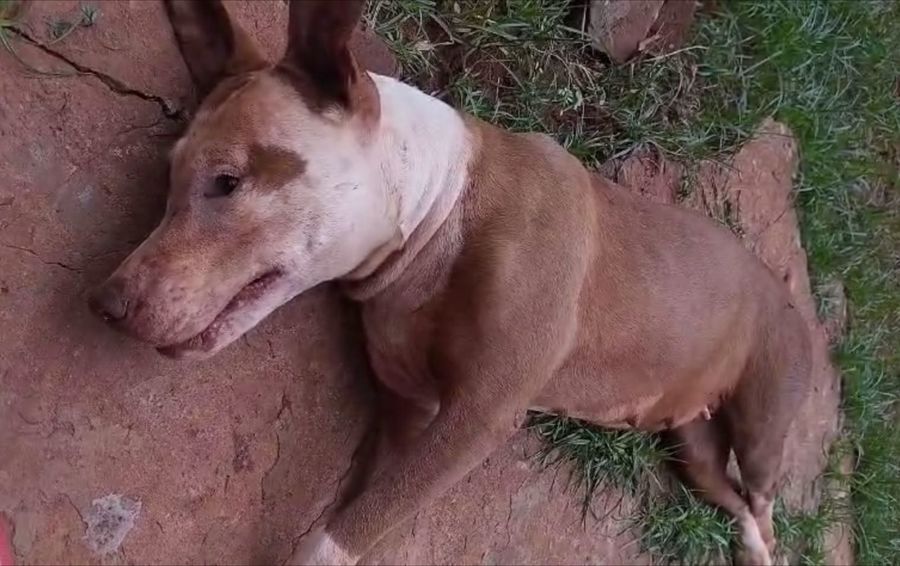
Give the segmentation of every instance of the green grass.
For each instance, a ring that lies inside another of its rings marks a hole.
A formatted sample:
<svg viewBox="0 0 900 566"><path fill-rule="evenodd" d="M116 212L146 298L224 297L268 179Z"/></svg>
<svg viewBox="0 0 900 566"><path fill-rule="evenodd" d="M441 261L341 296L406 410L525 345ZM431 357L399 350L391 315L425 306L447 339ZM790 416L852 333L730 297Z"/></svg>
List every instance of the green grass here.
<svg viewBox="0 0 900 566"><path fill-rule="evenodd" d="M699 501L677 482L670 482L664 465L670 460L672 454L657 436L626 430L605 430L565 417L534 413L528 427L543 443L543 448L536 456L538 461L546 467L562 466L572 471L569 486L581 495L583 517L606 517L611 511L599 515L594 511L595 498L603 494L618 497L623 492L635 503L635 510L626 520L627 525L641 532L641 547L659 561L709 564L720 563L730 554L729 549L734 533L732 522L718 511ZM611 503L607 497L601 501L605 506Z"/></svg>
<svg viewBox="0 0 900 566"><path fill-rule="evenodd" d="M538 453L537 458L544 466L549 467L565 464L572 466L574 485L583 496L583 511L586 516L591 510L592 498L598 491L609 487L625 490L628 495L634 496L645 490L655 490L661 484L656 472L668 456L668 452L662 445L657 437L633 431L609 431L587 426L578 421L547 414L533 414L529 422L530 430L544 441L544 449Z"/></svg>
<svg viewBox="0 0 900 566"><path fill-rule="evenodd" d="M634 520L634 526L641 531L641 547L653 556L656 562L691 564L722 564L728 562L737 532L733 522L716 509L700 501L682 484L674 484L668 493L661 496L645 497Z"/></svg>
<svg viewBox="0 0 900 566"><path fill-rule="evenodd" d="M595 96L603 88L600 82L603 66L592 54L581 32L568 26L569 4L558 0L522 0L500 3L493 0L471 0L467 2L445 2L449 8L439 10L433 0L376 0L370 3L369 16L377 32L388 40L398 58L404 76L424 89L481 118L517 131L538 131L555 135L570 151L594 165L613 138L605 106L596 103Z"/></svg>
<svg viewBox="0 0 900 566"><path fill-rule="evenodd" d="M785 509L782 504L777 507L774 514L774 519L777 537L782 548L790 548L797 554L797 558L788 562L807 565L824 564L826 560L824 536L837 517L832 499L824 499L819 508L814 513L792 512Z"/></svg>
<svg viewBox="0 0 900 566"><path fill-rule="evenodd" d="M547 468L562 466L571 471L569 485L581 496L583 517L605 518L609 512L598 515L594 509L596 496L616 496L624 491L634 503L636 507L626 523L640 534L641 548L660 563L720 564L728 561L737 531L732 520L721 512L699 500L679 482L670 477L665 466L671 463L672 454L657 436L631 431L604 430L566 417L534 413L529 422L529 428L544 444L535 458ZM825 498L818 509L810 513L789 511L779 500L774 516L780 552L791 563L824 564L824 534L838 516L841 501L835 498ZM608 497L600 502L610 504Z"/></svg>
<svg viewBox="0 0 900 566"><path fill-rule="evenodd" d="M368 13L378 32L390 41L408 81L480 117L516 130L548 132L590 165L648 146L689 163L731 152L750 137L760 120L771 115L789 125L799 141L801 164L796 186L803 238L815 289L840 280L849 299L850 325L834 356L844 379L845 435L833 450L835 460L849 453L856 465L848 481L856 555L860 564L900 562L900 438L897 403L900 380L900 147L900 2L767 0L730 2L718 14L699 17L691 45L675 54L610 67L591 51L577 15L573 20L566 0L449 1L413 0L373 0ZM638 470L653 470L661 457L653 440L630 433L605 433L547 416L535 429L549 444L544 456L574 462L577 480L587 495L613 480L630 491L645 483ZM730 528L726 520L684 494L676 494L641 512L645 547L669 561L706 561L723 551L718 541ZM822 537L829 523L840 515L833 498L826 497L819 511L803 514L778 513L778 529L783 540L799 551L802 562L822 562ZM684 539L672 521L680 518L695 526ZM821 296L820 312L829 311L831 296Z"/></svg>

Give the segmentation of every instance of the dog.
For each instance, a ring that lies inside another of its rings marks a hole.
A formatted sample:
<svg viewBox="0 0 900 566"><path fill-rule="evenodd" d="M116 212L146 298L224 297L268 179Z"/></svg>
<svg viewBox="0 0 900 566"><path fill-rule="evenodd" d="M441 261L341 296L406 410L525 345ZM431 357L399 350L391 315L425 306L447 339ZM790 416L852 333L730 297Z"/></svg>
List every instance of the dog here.
<svg viewBox="0 0 900 566"><path fill-rule="evenodd" d="M663 432L672 438L680 473L697 494L732 515L739 529L738 561L769 565L775 542L772 513L787 432L810 387L810 338L784 284L728 231L699 214L632 195L597 176L545 134L513 134L461 113L403 82L362 71L347 46L363 10L363 1L307 1L290 3L286 55L276 64L269 64L218 1L171 2L165 4L179 47L203 102L187 130L171 150L170 193L162 222L89 298L90 307L112 325L176 358L203 358L221 350L290 299L319 284L334 281L359 306L383 424L372 471L358 492L299 544L291 561L304 564L355 563L388 531L454 485L514 434L530 409L561 413L607 427ZM741 485L725 474L731 449L741 470Z"/></svg>

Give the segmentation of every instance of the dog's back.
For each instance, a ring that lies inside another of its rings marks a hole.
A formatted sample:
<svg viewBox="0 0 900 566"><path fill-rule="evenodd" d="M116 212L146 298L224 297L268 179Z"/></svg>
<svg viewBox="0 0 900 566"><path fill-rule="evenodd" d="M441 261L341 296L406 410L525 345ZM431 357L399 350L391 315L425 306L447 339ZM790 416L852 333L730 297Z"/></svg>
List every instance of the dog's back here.
<svg viewBox="0 0 900 566"><path fill-rule="evenodd" d="M566 347L565 358L531 406L561 412L607 426L666 430L682 475L701 497L729 512L739 522L742 544L737 558L743 563L769 564L775 543L772 509L781 467L783 445L794 417L808 392L810 381L810 340L806 323L791 303L788 287L725 228L690 210L655 203L628 193L602 179L581 174L561 147L551 147L543 139L504 134L484 125L480 128L495 157L491 177L469 189L482 195L467 197L491 203L494 213L504 219L503 257L516 257L512 271L543 282L545 291L555 295L545 301L528 292L533 305L527 315L509 325L510 332L528 334L517 327L546 323L548 308L570 313L577 327L571 339L547 339L546 355L552 358ZM741 495L725 471L731 449L736 453L746 497ZM474 231L469 245L491 248L484 232ZM518 277L493 275L492 279L514 281Z"/></svg>
<svg viewBox="0 0 900 566"><path fill-rule="evenodd" d="M694 211L651 202L588 172L578 161L546 135L510 133L474 119L467 120L478 141L469 184L451 215L415 258L414 265L364 305L370 346L379 374L399 373L397 387L410 386L409 396L419 397L420 381L429 374L428 354L443 337L428 330L445 327L448 317L477 302L481 317L505 317L497 293L539 296L550 281L554 301L539 301L504 328L511 334L539 324L550 307L572 312L573 338L560 354L564 360L532 406L575 416L607 426L655 430L673 428L717 407L762 360L781 360L784 348L803 356L808 349L807 329L790 303L786 286L728 230ZM784 372L773 371L751 378L765 382L786 379ZM401 370L386 359L417 353Z"/></svg>
<svg viewBox="0 0 900 566"><path fill-rule="evenodd" d="M581 322L578 345L539 403L549 407L564 407L571 413L608 426L634 426L651 430L666 429L691 420L705 410L714 410L741 379L752 359L774 355L768 351L781 346L783 339L773 340L787 327L802 335L789 341L808 349L805 324L785 324L799 317L791 305L786 287L725 228L690 210L654 203L595 176L590 198L597 211L593 225L592 262L579 298Z"/></svg>

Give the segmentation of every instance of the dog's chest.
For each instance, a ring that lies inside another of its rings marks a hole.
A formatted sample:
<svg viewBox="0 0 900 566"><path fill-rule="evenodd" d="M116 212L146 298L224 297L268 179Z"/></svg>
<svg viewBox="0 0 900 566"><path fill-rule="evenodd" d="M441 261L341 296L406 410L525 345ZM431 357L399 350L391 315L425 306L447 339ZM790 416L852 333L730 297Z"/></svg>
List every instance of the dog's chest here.
<svg viewBox="0 0 900 566"><path fill-rule="evenodd" d="M459 210L454 210L446 220L438 232L431 237L400 276L376 296L362 304L362 316L369 359L377 378L385 386L410 400L423 400L431 404L438 398L438 384L429 361L435 346L436 336L455 265L462 245Z"/></svg>
<svg viewBox="0 0 900 566"><path fill-rule="evenodd" d="M402 294L364 305L362 312L369 361L378 379L382 384L401 396L415 400L433 400L437 393L435 381L431 373L428 361L434 335L437 301L430 301L420 288L408 294Z"/></svg>

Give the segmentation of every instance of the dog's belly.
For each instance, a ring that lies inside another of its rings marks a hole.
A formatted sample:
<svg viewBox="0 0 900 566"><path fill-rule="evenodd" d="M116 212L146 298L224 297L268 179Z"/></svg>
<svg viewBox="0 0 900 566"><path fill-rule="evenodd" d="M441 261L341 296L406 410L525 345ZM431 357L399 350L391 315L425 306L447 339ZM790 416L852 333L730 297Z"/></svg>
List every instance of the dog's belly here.
<svg viewBox="0 0 900 566"><path fill-rule="evenodd" d="M724 390L706 390L703 394L693 395L686 399L678 399L663 392L637 396L612 402L584 403L578 403L573 406L565 402L559 402L543 396L532 405L531 410L541 411L586 421L605 428L618 429L637 429L654 432L678 427L700 417L707 418L716 411L729 392Z"/></svg>
<svg viewBox="0 0 900 566"><path fill-rule="evenodd" d="M746 366L750 347L745 343L715 349L698 364L677 364L663 365L644 363L640 357L621 359L610 358L590 349L577 353L557 373L534 402L535 406L610 428L634 428L651 431L674 428L715 411L736 385Z"/></svg>
<svg viewBox="0 0 900 566"><path fill-rule="evenodd" d="M537 403L531 406L530 410L558 415L590 422L607 428L624 429L635 428L639 426L637 417L648 413L662 398L661 393L637 398L615 405L604 405L592 410L584 407L576 407L569 409L563 406L556 406L549 404L552 400L545 398L540 398Z"/></svg>

